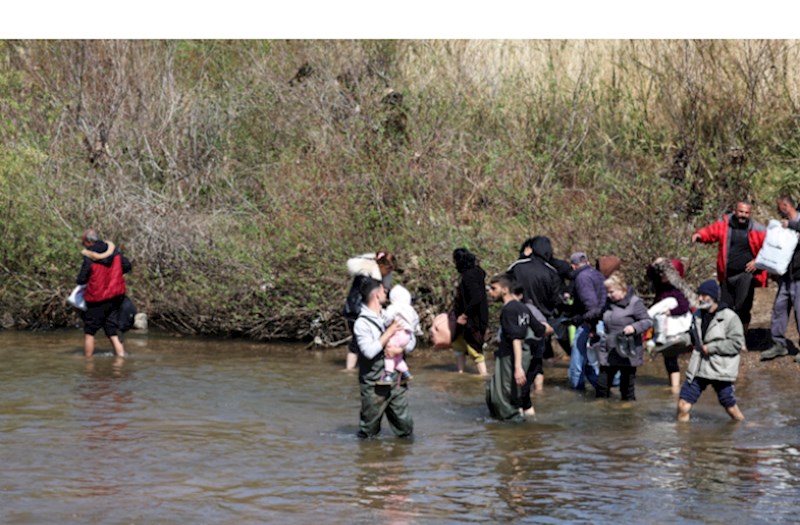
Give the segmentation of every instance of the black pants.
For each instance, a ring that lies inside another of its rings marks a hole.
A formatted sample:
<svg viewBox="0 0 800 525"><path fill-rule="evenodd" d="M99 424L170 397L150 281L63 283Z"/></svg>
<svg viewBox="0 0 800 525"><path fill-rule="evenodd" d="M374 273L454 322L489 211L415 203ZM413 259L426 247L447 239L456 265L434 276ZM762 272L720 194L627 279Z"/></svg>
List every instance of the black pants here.
<svg viewBox="0 0 800 525"><path fill-rule="evenodd" d="M125 297L121 295L101 302L87 302L87 309L84 318L84 332L85 334L94 336L99 329L103 328L107 337L117 336L119 333L119 314L122 303Z"/></svg>
<svg viewBox="0 0 800 525"><path fill-rule="evenodd" d="M729 277L721 285L721 295L720 302L724 302L737 313L743 325L749 324L751 319L751 314L754 298L754 281L752 273L745 272Z"/></svg>
<svg viewBox="0 0 800 525"><path fill-rule="evenodd" d="M629 366L600 366L600 371L596 388L596 398L610 398L610 386L618 370L620 373L620 390L622 400L635 400L635 382L636 368Z"/></svg>
<svg viewBox="0 0 800 525"><path fill-rule="evenodd" d="M523 410L527 410L533 407L530 395L532 386L535 378L538 375L543 375L543 358L537 358L533 357L526 372L526 385L521 388L520 397L520 406Z"/></svg>
<svg viewBox="0 0 800 525"><path fill-rule="evenodd" d="M677 356L667 357L669 356L664 356L664 362L665 368L668 374L681 372L680 370Z"/></svg>

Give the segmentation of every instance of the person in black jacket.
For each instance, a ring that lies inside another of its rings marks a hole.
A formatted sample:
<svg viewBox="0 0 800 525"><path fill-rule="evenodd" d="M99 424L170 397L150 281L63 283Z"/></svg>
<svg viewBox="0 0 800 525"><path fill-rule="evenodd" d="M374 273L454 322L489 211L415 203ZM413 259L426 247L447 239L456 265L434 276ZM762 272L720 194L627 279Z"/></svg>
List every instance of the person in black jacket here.
<svg viewBox="0 0 800 525"><path fill-rule="evenodd" d="M556 270L543 259L532 252L530 256L519 259L508 268L507 272L512 279L522 286L524 301L533 304L543 314L548 318L552 318L561 304L562 283ZM548 238L534 238L534 244Z"/></svg>
<svg viewBox="0 0 800 525"><path fill-rule="evenodd" d="M507 273L511 279L519 284L523 289L523 302L534 305L545 317L551 326L563 326L557 320L563 304L564 283L557 268L553 265L554 261L551 242L545 235L528 238L523 244L520 251L520 258L508 268ZM548 336L545 342L545 354L551 356L556 353ZM569 340L565 330L556 337ZM562 345L568 348L568 341Z"/></svg>
<svg viewBox="0 0 800 525"><path fill-rule="evenodd" d="M475 255L465 248L459 248L453 251L453 262L460 275L460 279L455 293L454 312L456 319L456 329L452 346L456 354L456 363L458 372L463 374L467 354L474 360L478 374L482 376L488 375L483 350L486 331L488 327L488 302L485 283L486 275L485 271L479 266Z"/></svg>

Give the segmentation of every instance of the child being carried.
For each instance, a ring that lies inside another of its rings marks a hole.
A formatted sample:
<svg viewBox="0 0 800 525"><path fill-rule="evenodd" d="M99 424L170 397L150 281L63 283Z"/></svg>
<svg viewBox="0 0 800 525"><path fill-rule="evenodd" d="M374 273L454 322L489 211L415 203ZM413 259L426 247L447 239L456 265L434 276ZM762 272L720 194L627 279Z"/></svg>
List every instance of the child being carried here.
<svg viewBox="0 0 800 525"><path fill-rule="evenodd" d="M390 305L383 311L382 316L387 325L398 319L402 326L388 341L387 346L406 347L418 329L419 323L419 317L411 304L412 300L410 293L407 289L399 285L394 285L389 293ZM392 358L384 358L384 374L377 384L382 385L392 385L396 380L395 372L400 374L400 382L405 383L413 379L402 353Z"/></svg>

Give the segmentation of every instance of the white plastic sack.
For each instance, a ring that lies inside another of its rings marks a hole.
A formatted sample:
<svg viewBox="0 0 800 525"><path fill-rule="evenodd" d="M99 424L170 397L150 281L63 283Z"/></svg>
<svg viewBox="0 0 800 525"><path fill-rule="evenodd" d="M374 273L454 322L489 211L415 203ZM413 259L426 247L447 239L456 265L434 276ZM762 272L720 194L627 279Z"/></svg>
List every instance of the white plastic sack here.
<svg viewBox="0 0 800 525"><path fill-rule="evenodd" d="M649 307L648 311L654 322L654 335L653 339L656 344L662 345L666 343L668 339L687 332L691 326L692 316L689 312L679 316L672 316L665 313L678 307L677 299L669 297Z"/></svg>
<svg viewBox="0 0 800 525"><path fill-rule="evenodd" d="M87 308L84 296L86 285L77 285L73 290L68 297L67 300L68 303L79 310L86 311Z"/></svg>
<svg viewBox="0 0 800 525"><path fill-rule="evenodd" d="M783 228L780 221L772 219L768 222L766 237L764 243L755 260L755 266L759 269L766 270L771 274L780 276L784 274L788 268L798 242L798 237L795 231L787 228Z"/></svg>

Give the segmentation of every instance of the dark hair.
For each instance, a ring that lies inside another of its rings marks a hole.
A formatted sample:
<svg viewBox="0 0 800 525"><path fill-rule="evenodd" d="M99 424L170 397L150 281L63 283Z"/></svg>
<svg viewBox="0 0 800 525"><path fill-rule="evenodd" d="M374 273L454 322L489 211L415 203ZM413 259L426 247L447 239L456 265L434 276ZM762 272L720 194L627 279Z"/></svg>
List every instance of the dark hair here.
<svg viewBox="0 0 800 525"><path fill-rule="evenodd" d="M788 195L783 195L779 196L777 200L785 202L791 206L792 208L796 208L797 206L795 201L792 197L787 194Z"/></svg>
<svg viewBox="0 0 800 525"><path fill-rule="evenodd" d="M477 258L467 249L462 247L454 250L453 255L453 260L457 270L461 273L467 270L477 267Z"/></svg>
<svg viewBox="0 0 800 525"><path fill-rule="evenodd" d="M513 293L516 293L517 288L521 288L518 284L515 279L505 273L501 273L503 274L498 274L492 277L489 284L498 284L501 286L506 288Z"/></svg>
<svg viewBox="0 0 800 525"><path fill-rule="evenodd" d="M377 288L382 285L382 282L377 280L370 277L366 277L361 283L359 289L361 295L362 301L365 304L369 302L369 298L372 292Z"/></svg>
<svg viewBox="0 0 800 525"><path fill-rule="evenodd" d="M379 266L386 269L386 273L390 273L397 268L397 263L395 255L390 252L386 250L379 250L376 253L376 261Z"/></svg>
<svg viewBox="0 0 800 525"><path fill-rule="evenodd" d="M511 292L515 295L520 296L524 296L524 287L521 283L516 282L511 290Z"/></svg>

